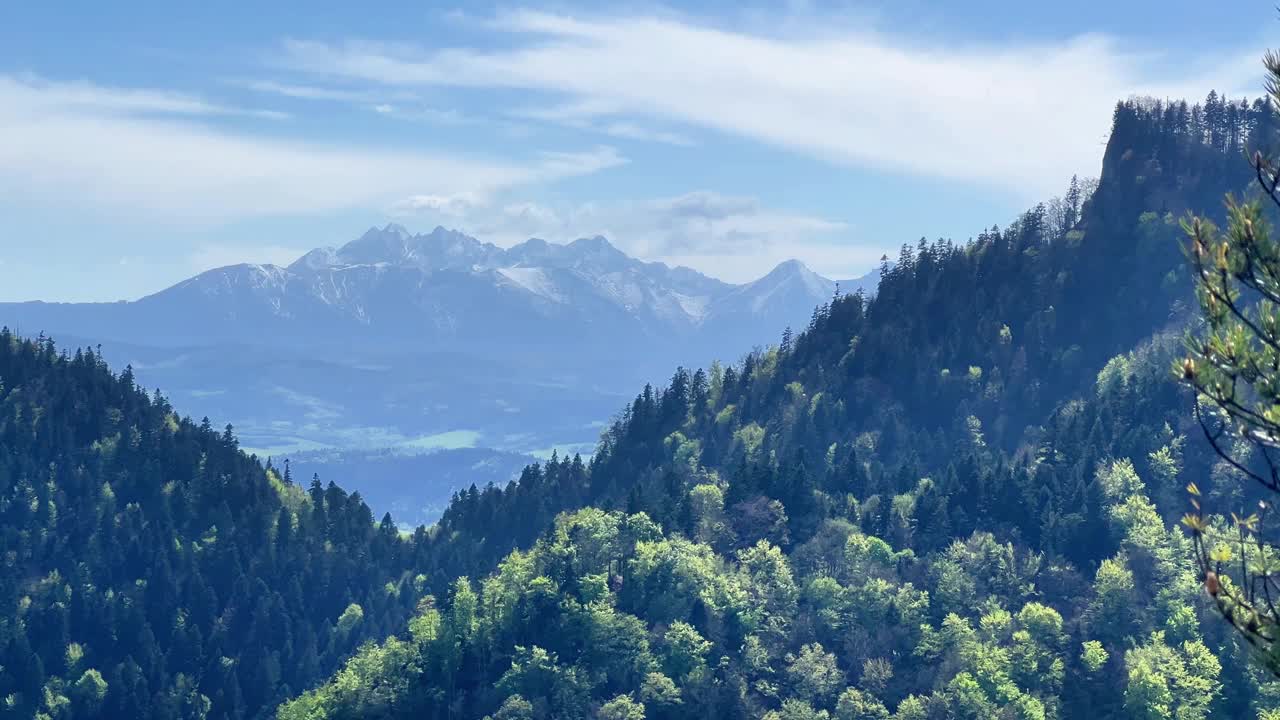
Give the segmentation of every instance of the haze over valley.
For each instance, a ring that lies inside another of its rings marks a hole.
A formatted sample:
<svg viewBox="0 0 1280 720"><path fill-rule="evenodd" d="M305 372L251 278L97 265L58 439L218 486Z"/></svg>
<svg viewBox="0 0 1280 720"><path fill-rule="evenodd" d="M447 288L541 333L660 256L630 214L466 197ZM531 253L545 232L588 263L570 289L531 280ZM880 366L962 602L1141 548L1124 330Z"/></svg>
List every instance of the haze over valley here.
<svg viewBox="0 0 1280 720"><path fill-rule="evenodd" d="M379 455L426 455L412 464L422 490L400 481L394 503L375 500L384 496L371 479L349 480L380 511L395 509L409 526L435 518L452 492L474 482L506 482L533 458L592 451L601 431L638 385L664 383L673 368L732 361L754 347L777 341L786 327L805 328L816 307L832 299L838 285L790 259L755 281L732 285L689 269L630 258L601 236L560 244L533 238L505 249L441 227L419 235L389 223L338 247L311 250L287 266L244 264L215 268L136 301L109 303L0 303L2 322L26 334L43 333L68 346L100 347L113 367L131 366L141 386L160 389L192 415L231 423L246 450L301 462L309 478ZM838 284L842 292L873 292L880 270ZM494 469L469 475L455 471L484 461Z"/></svg>

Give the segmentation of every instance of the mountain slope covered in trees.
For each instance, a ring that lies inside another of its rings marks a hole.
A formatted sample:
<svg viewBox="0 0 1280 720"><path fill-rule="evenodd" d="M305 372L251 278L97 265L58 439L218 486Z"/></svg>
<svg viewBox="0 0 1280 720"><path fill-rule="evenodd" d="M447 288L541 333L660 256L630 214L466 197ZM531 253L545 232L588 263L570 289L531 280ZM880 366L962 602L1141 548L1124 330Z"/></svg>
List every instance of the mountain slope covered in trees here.
<svg viewBox="0 0 1280 720"><path fill-rule="evenodd" d="M0 332L0 550L0 715L6 717L247 718L267 716L276 704L331 672L365 637L381 637L399 627L417 603L420 585L406 569L407 544L387 519L379 526L359 497L315 482L309 492L239 450L229 427L223 433L179 417L165 399L138 390L130 373L115 377L94 352L59 353L49 341L20 340L7 330Z"/></svg>
<svg viewBox="0 0 1280 720"><path fill-rule="evenodd" d="M1276 717L1278 687L1255 669L1234 635L1206 609L1184 537L1176 528L1188 476L1223 504L1242 502L1232 470L1204 448L1169 369L1190 296L1178 219L1188 211L1219 215L1224 192L1246 192L1251 173L1241 154L1273 143L1277 118L1268 103L1225 102L1213 94L1203 105L1134 101L1118 104L1099 187L1085 203L1074 188L1051 210L1044 205L963 245L923 241L885 269L876 297L841 296L818 310L806 331L730 366L675 374L666 389L646 388L609 428L589 464L566 459L528 468L516 484L461 493L421 544L431 592L402 636L363 650L328 684L281 708L282 717L680 717L861 718Z"/></svg>

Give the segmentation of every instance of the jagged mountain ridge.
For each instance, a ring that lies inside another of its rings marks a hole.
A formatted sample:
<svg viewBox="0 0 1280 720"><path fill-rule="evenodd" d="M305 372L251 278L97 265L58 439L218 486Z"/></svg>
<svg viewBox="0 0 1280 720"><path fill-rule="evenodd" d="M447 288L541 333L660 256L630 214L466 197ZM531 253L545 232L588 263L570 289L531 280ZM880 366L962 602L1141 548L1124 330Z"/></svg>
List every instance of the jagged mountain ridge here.
<svg viewBox="0 0 1280 720"><path fill-rule="evenodd" d="M650 342L664 336L698 334L700 346L724 348L724 341L751 334L757 343L768 341L787 324L804 320L814 306L831 297L837 284L814 273L798 261L787 261L757 281L734 286L689 269L633 259L599 236L559 245L535 238L505 249L441 227L417 236L392 223L339 247L312 250L288 266L241 264L213 269L134 302L69 304L36 302L0 304L3 322L45 332L71 333L127 342L173 345L252 340L264 336L311 343L358 337L409 345L468 346L589 337L610 348L625 340ZM846 289L873 288L875 279L869 276L840 284Z"/></svg>
<svg viewBox="0 0 1280 720"><path fill-rule="evenodd" d="M795 261L787 261L757 281L735 286L686 268L633 259L599 236L558 244L534 238L507 249L440 227L418 236L395 224L373 229L342 247L315 249L288 266L241 264L211 270L134 303L141 313L154 315L166 308L183 308L229 339L256 328L305 338L321 323L329 333L336 325L350 332L409 342L488 344L495 335L524 340L590 333L613 346L620 339L674 334L711 333L708 344L739 333L735 323L748 322L770 329L764 341L832 295L836 284ZM866 277L842 285L865 286Z"/></svg>

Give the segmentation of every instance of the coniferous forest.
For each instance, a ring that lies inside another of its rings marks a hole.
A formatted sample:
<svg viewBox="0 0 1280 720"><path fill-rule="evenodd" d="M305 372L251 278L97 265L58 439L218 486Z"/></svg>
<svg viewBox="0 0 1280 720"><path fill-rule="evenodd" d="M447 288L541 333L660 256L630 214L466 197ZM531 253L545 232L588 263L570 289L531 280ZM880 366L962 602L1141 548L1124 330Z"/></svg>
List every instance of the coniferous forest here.
<svg viewBox="0 0 1280 720"><path fill-rule="evenodd" d="M1191 482L1206 508L1242 514L1263 495L1206 440L1192 411L1196 396L1171 372L1200 316L1183 222L1190 213L1227 226L1226 194L1247 200L1262 195L1247 156L1274 150L1280 124L1272 100L1245 102L1211 95L1201 103L1131 100L1118 103L1098 181L1064 180L1063 194L967 241L921 239L884 264L876 293L835 294L804 327L734 362L674 372L664 387L646 387L608 424L594 453L531 464L514 483L459 491L438 523L406 534L329 479L301 478L239 450L233 428L193 421L90 349L66 350L50 339L0 335L0 711L12 718L395 718L897 720L1104 718L1280 718L1280 682L1213 601L1194 547L1201 537L1181 526Z"/></svg>

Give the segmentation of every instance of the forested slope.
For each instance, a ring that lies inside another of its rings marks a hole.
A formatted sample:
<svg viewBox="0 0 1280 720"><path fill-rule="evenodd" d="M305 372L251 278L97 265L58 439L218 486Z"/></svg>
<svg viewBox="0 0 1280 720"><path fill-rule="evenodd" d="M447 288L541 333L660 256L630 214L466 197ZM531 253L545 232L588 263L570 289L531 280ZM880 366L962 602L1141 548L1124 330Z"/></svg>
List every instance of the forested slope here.
<svg viewBox="0 0 1280 720"><path fill-rule="evenodd" d="M0 331L0 567L0 716L28 719L39 712L54 718L251 718L269 714L277 703L329 674L366 637L381 637L400 627L417 600L418 586L406 570L407 546L388 520L379 526L358 496L316 483L308 493L239 450L229 428L222 433L179 417L161 396L150 397L134 385L130 372L115 377L93 351L60 354L49 341L22 340Z"/></svg>
<svg viewBox="0 0 1280 720"><path fill-rule="evenodd" d="M419 534L417 568L428 574L432 593L402 639L365 649L332 683L281 709L284 717L718 717L839 718L1272 717L1276 687L1252 670L1235 637L1209 616L1181 533L1174 526L1188 475L1222 503L1237 502L1238 484L1191 433L1188 398L1171 381L1169 368L1190 300L1178 221L1188 210L1219 216L1224 192L1245 192L1250 177L1243 151L1273 142L1276 116L1266 103L1228 103L1213 95L1202 105L1132 101L1118 104L1098 189L1083 203L1077 189L965 244L920 241L887 266L875 297L841 296L816 311L808 329L731 366L676 373L665 389L646 388L608 430L589 465L566 459L528 468L517 484L459 494L434 531ZM536 542L532 552L511 554L493 576L488 569L511 549Z"/></svg>

